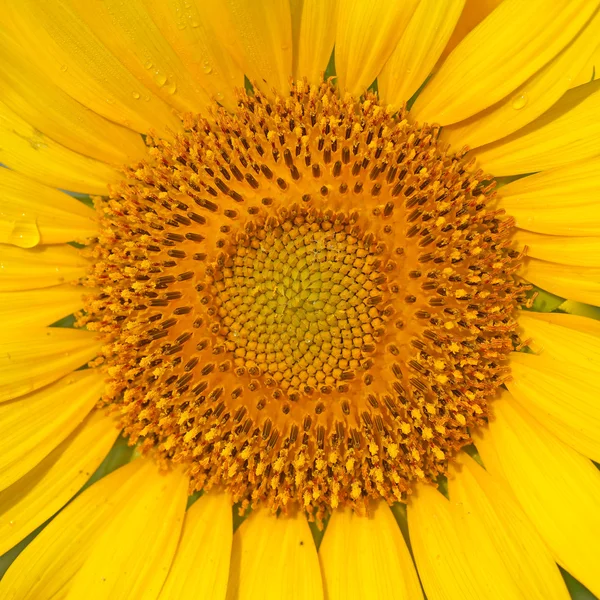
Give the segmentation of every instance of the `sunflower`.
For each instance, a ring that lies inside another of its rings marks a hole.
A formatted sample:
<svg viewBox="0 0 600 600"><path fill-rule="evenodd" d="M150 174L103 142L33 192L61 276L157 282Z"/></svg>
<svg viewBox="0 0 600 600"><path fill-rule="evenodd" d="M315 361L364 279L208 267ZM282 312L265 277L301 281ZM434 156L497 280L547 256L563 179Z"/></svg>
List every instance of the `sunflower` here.
<svg viewBox="0 0 600 600"><path fill-rule="evenodd" d="M600 2L587 0L404 0L217 0L47 1L4 2L0 41L0 186L0 316L3 330L0 366L0 551L11 564L0 582L1 599L358 599L569 598L567 585L599 595L600 462L600 328L595 307L600 304L600 88L593 68L600 31Z"/></svg>

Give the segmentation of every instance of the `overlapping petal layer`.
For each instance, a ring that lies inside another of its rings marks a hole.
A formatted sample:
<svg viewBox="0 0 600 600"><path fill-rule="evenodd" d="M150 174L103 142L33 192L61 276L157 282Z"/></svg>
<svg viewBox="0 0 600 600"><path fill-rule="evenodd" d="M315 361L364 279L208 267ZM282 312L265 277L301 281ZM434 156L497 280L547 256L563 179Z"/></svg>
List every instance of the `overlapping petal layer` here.
<svg viewBox="0 0 600 600"><path fill-rule="evenodd" d="M104 387L104 375L93 368L69 374L54 383L12 401L0 404L0 490L5 489L37 464L78 427L100 398Z"/></svg>
<svg viewBox="0 0 600 600"><path fill-rule="evenodd" d="M479 148L476 152L477 159L483 169L497 176L533 173L596 157L600 152L600 122L597 118L600 107L600 82L593 82L570 90L557 102L540 117L522 129L499 141Z"/></svg>
<svg viewBox="0 0 600 600"><path fill-rule="evenodd" d="M203 495L186 513L182 532L177 551L166 580L159 596L159 600L193 600L197 598L207 598L218 600L225 600L229 575L233 529L231 500L226 494L216 493L209 493Z"/></svg>
<svg viewBox="0 0 600 600"><path fill-rule="evenodd" d="M50 325L82 308L82 288L69 284L63 284L39 290L0 292L0 325L3 329L8 326L28 327L33 326L41 327Z"/></svg>
<svg viewBox="0 0 600 600"><path fill-rule="evenodd" d="M589 159L562 166L519 179L500 188L498 192L498 207L516 219L517 226L521 229L545 234L561 236L600 236L600 208L597 201L600 190L600 157L596 156Z"/></svg>
<svg viewBox="0 0 600 600"><path fill-rule="evenodd" d="M522 408L506 393L494 408L495 417L488 429L475 437L476 443L487 469L495 475L504 478L527 515L551 550L558 563L597 595L600 593L600 577L597 567L598 540L600 536L600 515L597 509L600 498L600 472L592 462L562 442Z"/></svg>
<svg viewBox="0 0 600 600"><path fill-rule="evenodd" d="M365 517L354 514L349 510L337 511L332 514L319 553L327 600L357 600L371 596L382 598L395 598L399 600L418 600L423 597L417 575L408 549L391 511L383 502L373 508L372 514Z"/></svg>
<svg viewBox="0 0 600 600"><path fill-rule="evenodd" d="M558 570L549 552L533 527L504 484L493 478L470 458L464 455L459 461L460 466L451 473L449 479L449 500L430 486L420 488L417 497L410 503L408 512L409 528L417 565L428 598L432 600L472 598L501 599L512 598L525 600L531 598L542 600L548 598L565 599L569 597Z"/></svg>
<svg viewBox="0 0 600 600"><path fill-rule="evenodd" d="M97 354L101 344L97 339L97 335L88 331L57 328L31 327L33 328L17 328L5 330L6 337L0 341L0 402L14 399L39 389L85 365Z"/></svg>
<svg viewBox="0 0 600 600"><path fill-rule="evenodd" d="M430 83L416 101L413 109L418 120L446 125L465 119L497 102L515 90L553 58L569 44L597 9L597 2L592 0L565 3L542 0L505 0L490 15L468 34L446 60Z"/></svg>
<svg viewBox="0 0 600 600"><path fill-rule="evenodd" d="M278 600L282 598L293 600L323 600L323 588L317 553L307 521L303 513L290 517L275 518L266 509L254 512L247 518L234 535L228 588L227 593L227 600Z"/></svg>
<svg viewBox="0 0 600 600"><path fill-rule="evenodd" d="M109 451L119 433L112 419L107 417L100 411L96 411L91 414L63 441L34 467L9 487L0 492L0 556L42 524L71 500L95 471Z"/></svg>
<svg viewBox="0 0 600 600"><path fill-rule="evenodd" d="M97 234L97 227L93 210L66 194L33 181L17 172L6 169L0 169L0 184L3 194L0 218L0 243L11 244L24 248L34 247L39 244L56 244L74 241L83 241Z"/></svg>

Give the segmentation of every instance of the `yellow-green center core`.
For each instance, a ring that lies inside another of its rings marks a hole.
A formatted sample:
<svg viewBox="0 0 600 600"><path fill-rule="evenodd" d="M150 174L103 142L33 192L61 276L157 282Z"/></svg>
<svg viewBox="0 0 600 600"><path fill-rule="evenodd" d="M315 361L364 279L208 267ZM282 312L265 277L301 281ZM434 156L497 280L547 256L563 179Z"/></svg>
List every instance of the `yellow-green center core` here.
<svg viewBox="0 0 600 600"><path fill-rule="evenodd" d="M358 373L367 369L366 357L373 352L384 322L378 306L383 299L378 288L387 279L379 270L372 237L365 241L358 227L353 226L347 217L301 212L296 217L283 220L270 219L268 223L256 223L252 232L241 237L214 272L215 303L221 323L220 334L225 337L227 349L232 352L237 372L246 369L251 376L264 376L266 385L278 387L294 401L303 393L331 393L339 383L353 380Z"/></svg>

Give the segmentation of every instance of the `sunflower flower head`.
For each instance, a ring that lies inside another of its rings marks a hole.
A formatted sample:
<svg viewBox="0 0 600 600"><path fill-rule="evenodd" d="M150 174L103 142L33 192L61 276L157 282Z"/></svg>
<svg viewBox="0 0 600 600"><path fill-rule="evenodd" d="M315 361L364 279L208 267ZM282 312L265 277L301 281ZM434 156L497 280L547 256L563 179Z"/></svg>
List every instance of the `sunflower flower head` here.
<svg viewBox="0 0 600 600"><path fill-rule="evenodd" d="M105 0L98 2L20 0L3 4L7 24L0 24L0 323L7 338L0 341L0 555L0 599L173 600L424 600L566 600L578 580L600 595L596 550L600 533L600 412L598 406L600 271L600 87L594 79L600 24L599 0L257 0Z"/></svg>
<svg viewBox="0 0 600 600"><path fill-rule="evenodd" d="M524 286L513 279L520 255L509 247L513 220L488 207L495 184L460 153L454 153L438 139L439 128L409 123L405 110L391 113L370 93L360 103L347 94L342 100L331 83L311 86L301 80L286 97L241 93L234 114L215 106L211 120L191 115L185 119L185 132L171 141L153 140L147 160L128 168L127 179L96 205L104 231L93 251L94 268L87 284L101 292L90 296L81 323L104 334L103 365L111 380L103 400L115 410L127 435L163 462L184 463L190 470L194 490L223 484L243 507L263 501L275 511L296 503L321 519L328 509L344 503L364 512L366 499L403 500L414 481L433 480L446 471L449 458L471 440L468 429L485 424L489 402L509 373L507 357L517 344L515 308L525 301Z"/></svg>

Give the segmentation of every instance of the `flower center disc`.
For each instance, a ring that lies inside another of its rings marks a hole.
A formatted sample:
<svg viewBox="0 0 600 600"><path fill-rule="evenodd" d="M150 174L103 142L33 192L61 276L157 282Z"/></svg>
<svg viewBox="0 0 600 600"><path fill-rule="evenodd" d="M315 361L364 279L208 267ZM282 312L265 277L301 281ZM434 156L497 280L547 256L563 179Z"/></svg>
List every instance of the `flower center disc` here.
<svg viewBox="0 0 600 600"><path fill-rule="evenodd" d="M251 234L237 239L230 255L214 271L215 302L221 322L220 333L225 336L227 349L235 355L234 364L240 373L246 369L251 376L263 375L265 384L270 387L277 386L293 401L298 401L301 395L319 391L324 394L347 387L343 383L354 379L358 373L369 369L368 354L373 353L375 339L382 335L383 316L377 307L382 301L380 286L387 279L379 271L372 239L365 241L357 227L353 227L347 217L320 214L316 211L299 210L296 217L282 220L270 216L256 223Z"/></svg>
<svg viewBox="0 0 600 600"><path fill-rule="evenodd" d="M403 500L415 481L437 479L455 453L470 441L469 428L484 424L490 401L508 375L507 355L518 342L514 315L526 289L512 278L521 257L510 248L511 221L489 207L494 185L461 154L452 154L438 142L438 128L409 124L405 113L390 114L371 94L362 102L339 97L329 84L310 88L300 81L286 98L241 94L235 115L216 107L210 119L187 115L183 131L174 141L150 140L149 159L127 170L125 180L98 204L102 233L92 253L95 264L86 284L102 291L88 298L80 323L102 333L106 342L100 359L110 380L104 400L118 416L126 434L162 464L183 463L195 489L223 486L243 506L263 502L275 510L300 505L317 518L341 503L363 511L367 499Z"/></svg>

